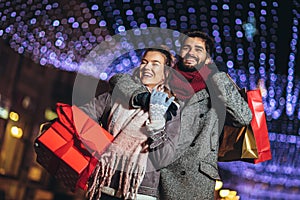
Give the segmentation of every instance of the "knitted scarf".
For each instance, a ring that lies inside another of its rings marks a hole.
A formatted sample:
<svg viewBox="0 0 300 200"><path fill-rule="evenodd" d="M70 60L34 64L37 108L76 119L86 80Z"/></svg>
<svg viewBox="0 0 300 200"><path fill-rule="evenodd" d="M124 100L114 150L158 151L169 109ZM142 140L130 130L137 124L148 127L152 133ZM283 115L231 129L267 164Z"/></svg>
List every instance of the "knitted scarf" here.
<svg viewBox="0 0 300 200"><path fill-rule="evenodd" d="M210 72L206 65L199 70L191 70L183 69L183 67L179 65L175 65L174 67L175 71L172 71L169 76L169 83L171 90L175 93L177 98L181 100L187 100L191 98L195 93L201 90L206 88L205 80L204 79Z"/></svg>
<svg viewBox="0 0 300 200"><path fill-rule="evenodd" d="M147 139L146 135L140 131L140 127L136 127L130 134L123 131L125 127L129 125L134 117L138 115L141 110L124 108L121 104L115 103L111 111L109 119L110 123L108 129L115 137L113 142L99 158L99 162L94 171L93 177L87 193L90 199L96 198L98 200L101 196L101 189L105 186L110 186L111 181L114 174L119 173L119 187L113 189L117 189L117 195L121 194L126 199L135 199L139 187L145 174L147 162L148 154L147 152L141 152L143 147Z"/></svg>

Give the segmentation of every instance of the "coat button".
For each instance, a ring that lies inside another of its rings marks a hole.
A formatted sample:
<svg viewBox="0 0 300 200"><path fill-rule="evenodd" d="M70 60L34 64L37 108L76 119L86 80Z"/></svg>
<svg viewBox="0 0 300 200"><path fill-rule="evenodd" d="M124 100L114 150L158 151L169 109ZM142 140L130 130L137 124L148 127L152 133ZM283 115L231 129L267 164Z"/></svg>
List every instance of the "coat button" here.
<svg viewBox="0 0 300 200"><path fill-rule="evenodd" d="M181 175L185 175L187 173L185 171L181 171L180 173Z"/></svg>
<svg viewBox="0 0 300 200"><path fill-rule="evenodd" d="M202 118L204 115L205 114L200 114L200 118Z"/></svg>

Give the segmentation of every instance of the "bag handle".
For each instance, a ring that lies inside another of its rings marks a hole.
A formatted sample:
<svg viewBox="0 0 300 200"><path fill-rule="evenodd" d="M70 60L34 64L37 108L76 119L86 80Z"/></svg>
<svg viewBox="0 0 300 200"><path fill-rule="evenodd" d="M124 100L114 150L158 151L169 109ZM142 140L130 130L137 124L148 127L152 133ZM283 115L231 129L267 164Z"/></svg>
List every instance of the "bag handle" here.
<svg viewBox="0 0 300 200"><path fill-rule="evenodd" d="M229 79L235 86L238 90L238 91L242 97L247 101L245 102L248 102L247 95L247 90L248 92L247 88L243 88L241 89L233 80L227 72L226 74Z"/></svg>
<svg viewBox="0 0 300 200"><path fill-rule="evenodd" d="M241 89L234 81L231 76L227 73L226 74L227 76L232 83L236 86L238 90L242 90Z"/></svg>

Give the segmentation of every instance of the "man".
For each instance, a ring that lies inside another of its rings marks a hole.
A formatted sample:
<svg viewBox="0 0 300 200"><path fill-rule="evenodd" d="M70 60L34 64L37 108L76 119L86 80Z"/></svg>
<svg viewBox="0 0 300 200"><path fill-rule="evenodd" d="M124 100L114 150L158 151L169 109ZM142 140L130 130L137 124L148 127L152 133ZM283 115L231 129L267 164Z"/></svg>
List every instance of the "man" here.
<svg viewBox="0 0 300 200"><path fill-rule="evenodd" d="M180 123L181 127L176 154L172 164L161 170L160 187L160 199L165 200L184 200L188 199L201 200L214 199L214 190L215 180L219 179L217 163L218 155L219 139L225 119L225 115L230 115L233 123L236 125L248 125L252 119L252 115L246 101L242 98L237 89L224 72L220 72L217 67L212 61L213 40L203 32L197 31L187 33L181 42L180 58L174 69L178 72L170 74L170 86L179 101L181 109L181 118ZM145 91L138 85L133 83L131 79L128 75L119 76L115 86L116 90L133 99Z"/></svg>

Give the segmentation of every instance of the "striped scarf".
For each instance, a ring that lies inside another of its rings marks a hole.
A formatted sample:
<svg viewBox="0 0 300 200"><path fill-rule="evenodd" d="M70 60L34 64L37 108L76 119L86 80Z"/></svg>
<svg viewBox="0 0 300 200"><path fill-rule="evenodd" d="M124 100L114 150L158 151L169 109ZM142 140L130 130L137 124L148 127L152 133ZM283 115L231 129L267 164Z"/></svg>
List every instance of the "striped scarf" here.
<svg viewBox="0 0 300 200"><path fill-rule="evenodd" d="M135 199L139 187L145 174L147 164L148 152L141 152L143 147L147 140L147 136L141 131L140 132L141 127L136 127L130 134L123 131L125 127L129 125L139 113L144 111L137 109L130 109L126 108L119 103L115 103L110 114L109 121L109 125L108 129L115 137L114 141L100 157L99 162L94 172L92 180L89 185L89 188L87 194L90 200L93 199L100 199L101 195L101 189L105 186L110 186L114 174L119 173L119 181L118 188L113 188L117 190L117 194L122 196L126 199Z"/></svg>

